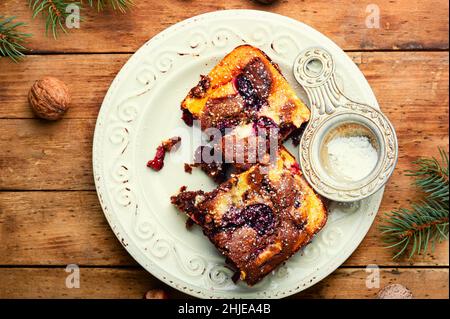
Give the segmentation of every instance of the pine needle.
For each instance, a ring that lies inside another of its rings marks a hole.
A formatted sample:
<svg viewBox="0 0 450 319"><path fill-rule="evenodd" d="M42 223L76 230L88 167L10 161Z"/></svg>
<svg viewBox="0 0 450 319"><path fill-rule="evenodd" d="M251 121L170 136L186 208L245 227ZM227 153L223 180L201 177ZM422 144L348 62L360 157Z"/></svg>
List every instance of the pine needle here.
<svg viewBox="0 0 450 319"><path fill-rule="evenodd" d="M46 22L45 23L46 34L51 33L56 40L59 30L64 31L62 32L67 33L66 29L64 26L66 22L66 18L71 14L70 10L66 10L69 5L80 5L76 2L67 2L63 0L29 0L29 5L33 12L33 18L35 18L38 14L42 14L44 17Z"/></svg>
<svg viewBox="0 0 450 319"><path fill-rule="evenodd" d="M20 22L13 22L17 17L5 17L0 15L0 57L8 57L16 63L20 60L25 56L23 52L27 50L23 45L27 38L31 36L31 34L23 33L17 29L27 24Z"/></svg>
<svg viewBox="0 0 450 319"><path fill-rule="evenodd" d="M431 243L431 249L433 250L436 243L448 239L449 227L449 158L447 153L443 150L439 148L440 159L433 158L422 158L412 163L418 167L414 170L408 171L406 175L415 177L415 184L424 194L423 199L412 204L410 209L403 208L386 214L382 220L383 224L379 227L382 237L386 244L386 248L393 248L395 251L393 259L398 258L403 255L409 250L409 259L418 254L422 254L427 252Z"/></svg>

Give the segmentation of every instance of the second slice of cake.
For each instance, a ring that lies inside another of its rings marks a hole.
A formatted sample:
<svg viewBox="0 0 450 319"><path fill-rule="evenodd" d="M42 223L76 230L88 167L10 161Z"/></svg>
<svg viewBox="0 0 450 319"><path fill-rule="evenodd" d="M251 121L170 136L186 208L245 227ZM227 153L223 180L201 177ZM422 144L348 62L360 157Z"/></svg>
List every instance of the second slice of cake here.
<svg viewBox="0 0 450 319"><path fill-rule="evenodd" d="M171 198L172 203L189 216L192 220L203 228L204 233L233 266L240 270L240 278L250 285L255 284L301 248L308 244L316 233L323 227L327 219L327 212L322 202L303 178L294 157L282 147L279 152L275 162L259 163L243 173L233 176L227 181L221 184L213 192L193 191L184 190Z"/></svg>

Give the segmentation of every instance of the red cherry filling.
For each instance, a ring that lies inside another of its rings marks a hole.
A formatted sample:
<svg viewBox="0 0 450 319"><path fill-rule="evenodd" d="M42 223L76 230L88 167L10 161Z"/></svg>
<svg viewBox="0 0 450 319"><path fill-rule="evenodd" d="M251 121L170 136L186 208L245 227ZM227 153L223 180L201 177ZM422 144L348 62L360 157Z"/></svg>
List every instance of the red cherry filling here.
<svg viewBox="0 0 450 319"><path fill-rule="evenodd" d="M161 145L157 147L156 153L153 159L149 161L148 160L147 167L149 167L153 169L153 170L158 171L162 169L164 165L164 160L166 151L165 150L163 145Z"/></svg>
<svg viewBox="0 0 450 319"><path fill-rule="evenodd" d="M181 137L173 137L169 139L162 142L157 148L156 153L153 159L147 162L147 167L149 167L156 171L158 171L162 169L164 165L164 161L165 155L166 152L170 152L173 148L176 145L181 141Z"/></svg>
<svg viewBox="0 0 450 319"><path fill-rule="evenodd" d="M254 110L258 111L261 107L263 103L259 96L257 91L254 87L250 79L246 77L242 72L234 79L233 83L237 92L240 94L244 101L246 109Z"/></svg>
<svg viewBox="0 0 450 319"><path fill-rule="evenodd" d="M293 174L301 174L301 171L298 163L296 161L295 163L291 165L290 170Z"/></svg>
<svg viewBox="0 0 450 319"><path fill-rule="evenodd" d="M224 227L228 228L233 227L241 227L245 225L250 227L254 229L259 235L263 235L270 231L274 230L275 221L274 214L271 208L264 204L253 204L245 207L241 210L231 209L223 218Z"/></svg>
<svg viewBox="0 0 450 319"><path fill-rule="evenodd" d="M187 125L190 127L194 126L193 125L193 117L192 113L188 110L187 109L183 109L182 114L182 119L185 123Z"/></svg>
<svg viewBox="0 0 450 319"><path fill-rule="evenodd" d="M218 123L217 127L220 131L223 137L225 135L226 131L226 129L230 129L238 125L240 121L240 119L238 118L225 118Z"/></svg>
<svg viewBox="0 0 450 319"><path fill-rule="evenodd" d="M278 145L279 131L278 125L271 119L264 116L257 119L253 124L253 129L256 135L261 136L265 136L266 144L266 148L269 152L272 146Z"/></svg>
<svg viewBox="0 0 450 319"><path fill-rule="evenodd" d="M266 129L268 130L272 128L274 129L278 129L278 126L272 119L265 116L263 116L259 118L255 121L253 127L255 131L258 129Z"/></svg>
<svg viewBox="0 0 450 319"><path fill-rule="evenodd" d="M298 146L300 144L300 140L303 133L306 127L306 124L302 124L299 128L295 128L289 135L286 139L291 139L294 146Z"/></svg>

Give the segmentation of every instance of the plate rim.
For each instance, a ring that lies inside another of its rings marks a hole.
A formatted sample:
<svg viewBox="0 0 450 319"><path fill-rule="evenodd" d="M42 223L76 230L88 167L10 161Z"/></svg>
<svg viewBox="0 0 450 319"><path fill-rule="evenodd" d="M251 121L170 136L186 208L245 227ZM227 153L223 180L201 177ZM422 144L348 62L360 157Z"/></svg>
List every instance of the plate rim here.
<svg viewBox="0 0 450 319"><path fill-rule="evenodd" d="M140 251L124 244L124 238L129 238L120 224L116 222L116 217L108 211L108 207L105 203L108 199L101 194L104 188L101 178L99 162L101 130L102 122L106 116L108 104L115 87L119 84L134 62L141 56L148 45L161 39L167 35L192 23L209 19L219 16L231 16L238 14L241 18L250 17L268 17L274 19L284 20L284 22L301 26L310 32L319 36L326 44L343 53L349 60L356 71L362 73L345 52L334 42L322 33L298 20L275 13L257 10L243 9L234 9L230 10L222 10L209 12L194 16L176 23L163 30L144 43L126 62L117 74L109 87L97 116L93 140L92 153L93 174L98 198L104 214L113 232L129 254L149 273L166 284L180 291L192 296L202 298L263 298L250 291L243 296L232 296L232 292L223 293L192 285L172 276L160 267L148 263ZM379 208L384 190L384 186L373 196L377 197L378 205L376 210L365 223L359 227L349 241L353 242L351 250L344 246L338 256L327 268L323 268L320 276L316 276L305 285L290 288L295 285L282 288L268 294L265 298L274 298L285 297L299 292L317 283L335 271L358 247L372 225ZM363 79L369 89L367 94L371 95L375 108L379 108L376 98L364 75Z"/></svg>

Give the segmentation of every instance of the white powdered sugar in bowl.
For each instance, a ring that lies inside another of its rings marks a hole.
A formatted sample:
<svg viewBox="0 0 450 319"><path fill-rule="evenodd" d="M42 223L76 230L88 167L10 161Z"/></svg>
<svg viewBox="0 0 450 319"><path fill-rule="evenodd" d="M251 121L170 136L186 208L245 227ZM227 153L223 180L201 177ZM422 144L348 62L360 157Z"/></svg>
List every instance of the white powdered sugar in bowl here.
<svg viewBox="0 0 450 319"><path fill-rule="evenodd" d="M327 145L327 152L329 169L333 172L335 176L348 181L358 181L369 175L373 170L377 164L378 160L378 154L367 136L337 136L329 141Z"/></svg>

